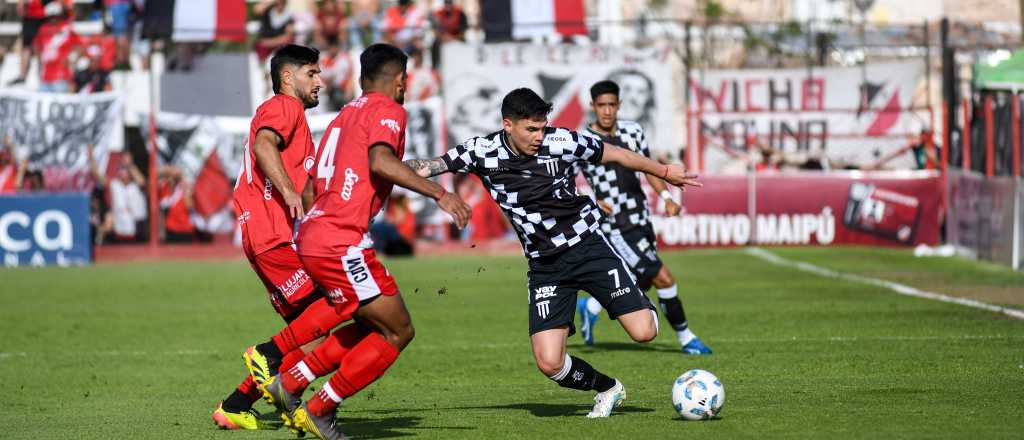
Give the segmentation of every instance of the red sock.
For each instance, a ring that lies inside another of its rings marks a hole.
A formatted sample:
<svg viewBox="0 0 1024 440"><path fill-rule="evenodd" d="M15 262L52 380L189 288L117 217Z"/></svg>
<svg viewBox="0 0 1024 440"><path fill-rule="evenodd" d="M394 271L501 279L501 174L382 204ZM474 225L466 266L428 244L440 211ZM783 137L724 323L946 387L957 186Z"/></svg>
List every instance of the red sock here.
<svg viewBox="0 0 1024 440"><path fill-rule="evenodd" d="M293 367L305 357L306 353L300 348L292 351L286 354L282 359L278 372L283 372L287 371Z"/></svg>
<svg viewBox="0 0 1024 440"><path fill-rule="evenodd" d="M369 334L346 355L339 369L321 389L308 401L307 406L312 415L322 416L335 410L341 401L352 396L378 379L392 365L399 355L399 350L389 343L378 332Z"/></svg>
<svg viewBox="0 0 1024 440"><path fill-rule="evenodd" d="M326 298L321 298L311 304L295 319L271 339L282 353L289 353L298 349L303 345L313 341L329 333L334 327L351 318L351 314L339 315L334 306L328 303Z"/></svg>
<svg viewBox="0 0 1024 440"><path fill-rule="evenodd" d="M251 375L248 375L236 389L247 398L250 403L254 403L262 397L262 392L258 389L256 384Z"/></svg>
<svg viewBox="0 0 1024 440"><path fill-rule="evenodd" d="M315 378L324 376L336 370L347 353L368 335L368 331L364 330L355 324L350 324L335 331L312 351L287 368L284 360L280 370L283 374L281 376L282 384L292 395L299 395ZM291 352L286 358L293 356Z"/></svg>

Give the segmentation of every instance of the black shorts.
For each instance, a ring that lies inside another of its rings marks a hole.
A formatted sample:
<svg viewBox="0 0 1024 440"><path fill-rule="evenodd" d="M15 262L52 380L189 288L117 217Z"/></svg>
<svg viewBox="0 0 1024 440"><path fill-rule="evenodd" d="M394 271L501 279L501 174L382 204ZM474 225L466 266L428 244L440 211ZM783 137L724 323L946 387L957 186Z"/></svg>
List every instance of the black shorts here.
<svg viewBox="0 0 1024 440"><path fill-rule="evenodd" d="M529 291L529 334L568 325L571 335L575 333L574 320L578 291L583 290L599 301L612 319L631 312L644 309L656 310L644 293L639 290L631 272L624 262L614 251L600 232L595 232L563 252L555 255L530 259L528 275Z"/></svg>
<svg viewBox="0 0 1024 440"><path fill-rule="evenodd" d="M46 20L43 18L30 18L26 17L22 19L22 24L21 34L23 47L30 48L34 48L34 42L39 30Z"/></svg>
<svg viewBox="0 0 1024 440"><path fill-rule="evenodd" d="M645 289L649 288L654 278L658 273L663 265L657 254L656 247L656 240L652 225L648 224L644 227L632 228L623 232L614 229L607 237L613 248L626 262L638 280L638 285Z"/></svg>

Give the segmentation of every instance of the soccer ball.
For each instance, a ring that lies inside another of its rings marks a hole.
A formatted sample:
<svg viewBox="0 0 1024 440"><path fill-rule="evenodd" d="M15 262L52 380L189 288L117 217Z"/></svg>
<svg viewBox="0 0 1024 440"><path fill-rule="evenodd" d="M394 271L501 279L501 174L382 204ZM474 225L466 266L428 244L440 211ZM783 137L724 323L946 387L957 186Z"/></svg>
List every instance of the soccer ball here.
<svg viewBox="0 0 1024 440"><path fill-rule="evenodd" d="M712 418L719 414L725 401L725 388L715 375L705 370L694 369L686 372L676 379L672 388L672 400L675 410L686 420L704 420Z"/></svg>

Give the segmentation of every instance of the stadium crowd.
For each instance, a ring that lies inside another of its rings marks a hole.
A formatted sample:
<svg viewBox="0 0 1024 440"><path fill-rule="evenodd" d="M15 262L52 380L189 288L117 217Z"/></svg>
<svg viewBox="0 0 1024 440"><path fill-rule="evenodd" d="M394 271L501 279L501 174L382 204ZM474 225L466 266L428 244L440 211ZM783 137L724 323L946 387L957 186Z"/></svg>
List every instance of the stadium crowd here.
<svg viewBox="0 0 1024 440"><path fill-rule="evenodd" d="M175 43L171 37L172 3L153 0L19 0L12 5L0 5L0 16L20 19L21 31L8 47L0 49L0 56L18 56L19 75L1 86L25 88L33 64L38 65L38 92L88 93L114 90L110 75L115 71L148 71L150 52L161 51L166 55L166 69L188 71L203 54L224 43ZM289 43L306 44L320 49L325 111L337 111L355 95L354 53L375 42L389 42L405 50L410 56L406 101L424 100L440 93L441 83L437 68L441 43L464 39L469 20L457 1L446 0L431 10L412 0L385 1L369 0L263 0L247 2L247 21L256 32L245 35L245 44L264 64L276 48ZM135 242L148 240L148 185L145 160L136 161L129 150L112 153L106 170L99 169L89 147L94 235L95 244ZM163 229L161 233L166 242L209 241L211 237L193 224L194 199L190 177L174 166L161 166L158 171L157 192ZM0 193L44 191L43 171L34 167L8 137L0 147ZM395 252L406 252L416 233L409 203L394 203L377 231ZM93 23L98 32L77 32L74 24ZM245 50L245 47L228 46L226 50Z"/></svg>

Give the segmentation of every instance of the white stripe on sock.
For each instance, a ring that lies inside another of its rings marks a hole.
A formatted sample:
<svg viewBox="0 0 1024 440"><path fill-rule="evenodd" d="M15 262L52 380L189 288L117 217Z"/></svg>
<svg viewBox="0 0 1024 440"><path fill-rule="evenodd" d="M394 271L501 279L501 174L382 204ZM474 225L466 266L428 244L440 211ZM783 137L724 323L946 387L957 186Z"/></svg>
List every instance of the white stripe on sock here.
<svg viewBox="0 0 1024 440"><path fill-rule="evenodd" d="M602 309L600 302L593 297L589 297L587 301L586 306L587 310L592 314L596 315L600 313Z"/></svg>
<svg viewBox="0 0 1024 440"><path fill-rule="evenodd" d="M300 361L296 366L296 367L307 381L310 382L315 381L316 377L305 363L304 361Z"/></svg>
<svg viewBox="0 0 1024 440"><path fill-rule="evenodd" d="M329 398L336 403L339 403L344 399L336 393L331 386L329 382L326 382L322 388L322 390L327 396Z"/></svg>
<svg viewBox="0 0 1024 440"><path fill-rule="evenodd" d="M688 327L687 329L677 332L678 339L683 347L696 338L696 336Z"/></svg>
<svg viewBox="0 0 1024 440"><path fill-rule="evenodd" d="M657 312L653 310L648 310L651 312L653 321L654 321L655 331L655 335L659 334L660 330L660 325L659 318Z"/></svg>
<svg viewBox="0 0 1024 440"><path fill-rule="evenodd" d="M657 293L659 298L664 299L669 299L677 297L677 291L678 287L677 283L662 289L657 289Z"/></svg>
<svg viewBox="0 0 1024 440"><path fill-rule="evenodd" d="M562 369L557 373L553 376L549 378L557 382L565 378L569 373L572 367L572 363L571 358L568 354L565 354L565 358L564 360Z"/></svg>

